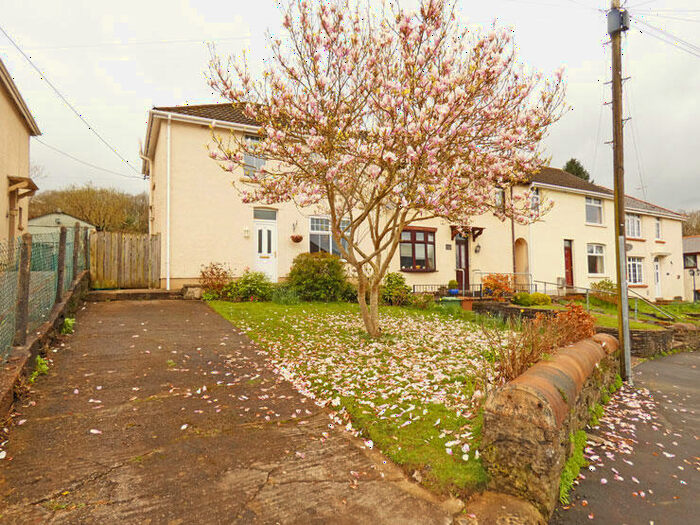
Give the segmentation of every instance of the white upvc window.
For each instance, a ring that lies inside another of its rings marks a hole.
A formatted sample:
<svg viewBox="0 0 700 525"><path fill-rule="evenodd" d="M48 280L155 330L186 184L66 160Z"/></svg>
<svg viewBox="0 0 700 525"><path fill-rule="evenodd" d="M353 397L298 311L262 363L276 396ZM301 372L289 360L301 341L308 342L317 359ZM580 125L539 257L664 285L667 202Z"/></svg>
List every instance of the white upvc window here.
<svg viewBox="0 0 700 525"><path fill-rule="evenodd" d="M587 244L587 257L588 273L592 275L600 275L604 273L604 245L600 244Z"/></svg>
<svg viewBox="0 0 700 525"><path fill-rule="evenodd" d="M331 230L331 222L328 217L318 216L310 217L310 246L309 250L311 253L322 252L331 253L340 257L341 253L339 247L333 238ZM344 218L340 223L340 227L342 231L347 231L350 226L350 221ZM347 250L347 241L341 240L343 245Z"/></svg>
<svg viewBox="0 0 700 525"><path fill-rule="evenodd" d="M505 190L500 188L499 188L495 190L494 199L494 206L501 209L504 209L505 205Z"/></svg>
<svg viewBox="0 0 700 525"><path fill-rule="evenodd" d="M626 233L627 237L632 238L642 238L641 216L637 214L626 214Z"/></svg>
<svg viewBox="0 0 700 525"><path fill-rule="evenodd" d="M586 223L590 224L594 224L598 225L603 224L603 208L602 199L590 197L586 197L585 201Z"/></svg>
<svg viewBox="0 0 700 525"><path fill-rule="evenodd" d="M658 218L655 218L655 239L660 240L664 237L662 237L662 233L661 218L656 217Z"/></svg>
<svg viewBox="0 0 700 525"><path fill-rule="evenodd" d="M643 284L643 257L627 257L627 278L629 284Z"/></svg>
<svg viewBox="0 0 700 525"><path fill-rule="evenodd" d="M265 162L264 158L255 156L244 152L244 176L250 178L255 178ZM253 136L246 136L245 138L246 142L251 143L255 143L259 142L260 138Z"/></svg>
<svg viewBox="0 0 700 525"><path fill-rule="evenodd" d="M531 210L535 211L539 211L540 203L541 201L540 192L539 188L532 188L531 193Z"/></svg>

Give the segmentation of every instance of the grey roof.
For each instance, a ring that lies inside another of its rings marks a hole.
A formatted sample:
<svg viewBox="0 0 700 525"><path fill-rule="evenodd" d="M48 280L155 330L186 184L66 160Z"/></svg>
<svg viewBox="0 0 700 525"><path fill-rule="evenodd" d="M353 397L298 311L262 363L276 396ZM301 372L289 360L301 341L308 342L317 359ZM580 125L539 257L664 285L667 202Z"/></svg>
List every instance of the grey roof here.
<svg viewBox="0 0 700 525"><path fill-rule="evenodd" d="M696 253L700 253L700 235L689 236L683 237L683 254Z"/></svg>
<svg viewBox="0 0 700 525"><path fill-rule="evenodd" d="M541 171L531 177L531 182L552 185L575 190L596 193L611 197L614 197L614 191L608 188L591 183L560 169L549 167L543 167ZM672 215L679 219L684 217L679 213L627 195L625 197L625 206L626 210L654 214Z"/></svg>

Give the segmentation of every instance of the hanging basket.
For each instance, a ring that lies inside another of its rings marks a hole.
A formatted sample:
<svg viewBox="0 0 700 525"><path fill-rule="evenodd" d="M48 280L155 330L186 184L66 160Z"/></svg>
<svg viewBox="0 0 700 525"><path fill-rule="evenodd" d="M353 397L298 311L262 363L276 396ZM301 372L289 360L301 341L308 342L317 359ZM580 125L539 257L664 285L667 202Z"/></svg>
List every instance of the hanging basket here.
<svg viewBox="0 0 700 525"><path fill-rule="evenodd" d="M303 237L302 235L294 234L296 235L291 235L290 239L291 237L292 242L296 243L300 243L303 239Z"/></svg>

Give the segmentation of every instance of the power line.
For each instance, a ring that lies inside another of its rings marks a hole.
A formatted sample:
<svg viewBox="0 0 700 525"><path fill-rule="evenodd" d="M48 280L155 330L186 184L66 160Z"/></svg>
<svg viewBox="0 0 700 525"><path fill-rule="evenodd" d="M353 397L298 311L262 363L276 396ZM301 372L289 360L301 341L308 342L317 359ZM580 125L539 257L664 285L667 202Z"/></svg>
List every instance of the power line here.
<svg viewBox="0 0 700 525"><path fill-rule="evenodd" d="M74 156L68 153L45 142L37 137L34 137L35 140L44 146L77 162L97 170L127 178L143 180L143 177L120 173L115 171L104 168L88 162Z"/></svg>
<svg viewBox="0 0 700 525"><path fill-rule="evenodd" d="M695 23L700 23L700 19L694 19L662 14L661 15L649 13L645 13L637 16L646 17L651 17L664 19L668 20L681 21Z"/></svg>
<svg viewBox="0 0 700 525"><path fill-rule="evenodd" d="M638 28L639 32L673 46L682 51L684 51L694 56L700 58L700 53L696 53L690 50L680 46L676 43L671 40L658 36L650 32Z"/></svg>
<svg viewBox="0 0 700 525"><path fill-rule="evenodd" d="M192 43L200 43L226 41L241 40L249 39L251 36L243 36L239 37L227 37L208 39L176 40L161 40L129 42L109 42L86 44L82 44L55 46L44 46L29 48L26 50L53 50L74 49L89 48L112 47L144 46L151 45L187 44Z"/></svg>
<svg viewBox="0 0 700 525"><path fill-rule="evenodd" d="M27 61L32 67L55 93L74 114L87 126L90 131L133 171L138 174L138 170L131 165L128 160L119 153L116 148L111 145L107 140L102 137L83 116L66 98L35 64L32 60L19 46L10 36L0 24L0 30L10 42Z"/></svg>
<svg viewBox="0 0 700 525"><path fill-rule="evenodd" d="M645 21L635 17L635 20L645 26L649 29L675 40L680 43L690 48L694 51L700 53L700 46L691 43L682 39L676 35L672 33L661 28L655 26Z"/></svg>

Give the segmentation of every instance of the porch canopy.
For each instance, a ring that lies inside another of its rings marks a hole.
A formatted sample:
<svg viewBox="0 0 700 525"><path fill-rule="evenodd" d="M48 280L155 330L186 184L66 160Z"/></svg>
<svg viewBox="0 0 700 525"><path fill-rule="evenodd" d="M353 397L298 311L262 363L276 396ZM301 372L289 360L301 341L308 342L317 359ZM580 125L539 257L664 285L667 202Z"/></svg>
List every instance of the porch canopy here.
<svg viewBox="0 0 700 525"><path fill-rule="evenodd" d="M451 238L454 239L458 235L463 232L469 234L474 242L483 232L485 228L484 227L470 226L461 226L451 225Z"/></svg>

